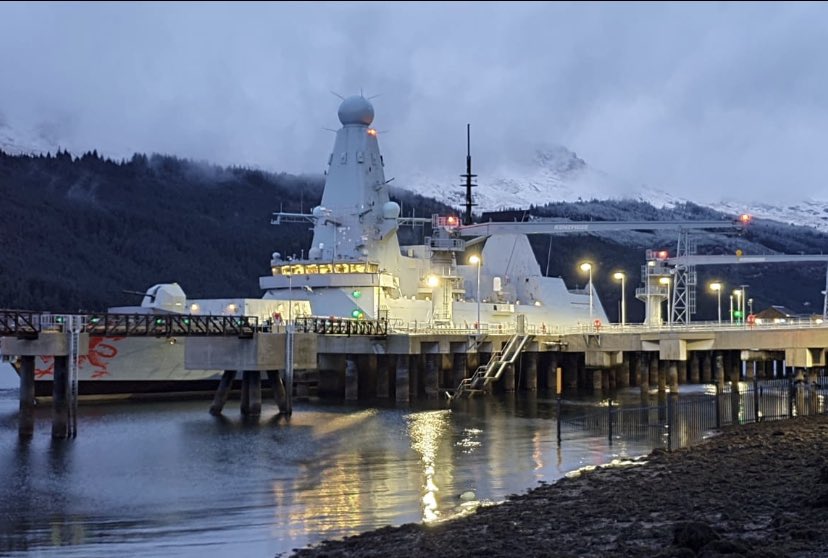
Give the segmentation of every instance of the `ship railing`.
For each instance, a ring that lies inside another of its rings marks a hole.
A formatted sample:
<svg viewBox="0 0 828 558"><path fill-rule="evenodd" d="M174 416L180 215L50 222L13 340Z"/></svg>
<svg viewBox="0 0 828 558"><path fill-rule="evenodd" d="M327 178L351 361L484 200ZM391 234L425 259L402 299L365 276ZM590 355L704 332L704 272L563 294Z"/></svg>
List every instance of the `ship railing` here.
<svg viewBox="0 0 828 558"><path fill-rule="evenodd" d="M225 316L170 314L166 315L150 314L104 314L87 314L83 331L94 336L168 336L226 336L251 337L258 329L258 318L254 316Z"/></svg>
<svg viewBox="0 0 828 558"><path fill-rule="evenodd" d="M389 329L388 320L384 319L373 320L315 316L300 317L295 320L295 331L306 333L313 333L325 335L339 335L354 336L358 335L381 336L387 336Z"/></svg>

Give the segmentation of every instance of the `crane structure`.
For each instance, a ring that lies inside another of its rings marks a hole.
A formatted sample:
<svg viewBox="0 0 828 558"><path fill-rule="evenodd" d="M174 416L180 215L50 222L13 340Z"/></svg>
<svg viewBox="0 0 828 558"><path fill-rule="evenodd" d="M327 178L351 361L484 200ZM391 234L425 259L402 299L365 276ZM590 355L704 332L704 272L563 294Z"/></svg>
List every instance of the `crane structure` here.
<svg viewBox="0 0 828 558"><path fill-rule="evenodd" d="M730 255L710 255L678 254L674 257L659 258L658 254L647 253L648 265L651 261L658 262L654 265L648 266L662 272L671 273L670 266L675 270L682 268L693 268L700 265L766 264L783 263L808 263L821 262L826 263L826 286L823 295L823 319L828 320L828 254L795 254L742 255L738 254ZM674 320L677 314L673 311ZM659 261L664 265L659 265Z"/></svg>

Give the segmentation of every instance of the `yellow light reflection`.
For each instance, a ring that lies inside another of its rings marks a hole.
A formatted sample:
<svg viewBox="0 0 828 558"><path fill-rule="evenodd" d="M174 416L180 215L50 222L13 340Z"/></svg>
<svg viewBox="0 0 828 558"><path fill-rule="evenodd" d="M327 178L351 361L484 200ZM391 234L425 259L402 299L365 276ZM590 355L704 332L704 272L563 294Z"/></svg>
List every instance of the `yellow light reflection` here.
<svg viewBox="0 0 828 558"><path fill-rule="evenodd" d="M439 504L437 496L439 489L434 481L435 473L435 465L440 441L447 429L450 411L436 411L415 413L407 416L409 436L411 438L412 448L420 455L423 465L425 480L423 486L422 504L423 522L428 523L436 521L440 518Z"/></svg>

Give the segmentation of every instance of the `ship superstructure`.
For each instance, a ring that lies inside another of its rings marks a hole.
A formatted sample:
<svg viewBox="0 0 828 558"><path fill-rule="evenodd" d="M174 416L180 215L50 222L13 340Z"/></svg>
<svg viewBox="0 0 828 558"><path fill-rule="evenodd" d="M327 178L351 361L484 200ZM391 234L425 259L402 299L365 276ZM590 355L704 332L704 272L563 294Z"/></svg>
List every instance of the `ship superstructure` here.
<svg viewBox="0 0 828 558"><path fill-rule="evenodd" d="M362 95L344 99L337 112L341 123L329 158L322 203L309 214L277 213L275 223L304 220L313 223L313 241L305 259L285 259L277 251L271 262L272 274L259 279L266 299L293 300L280 314L289 318L301 317L300 304L310 308L312 315L388 320L397 329L432 327L477 330L513 328L519 319L528 325L548 330L558 327L606 322L606 315L591 284L585 289L569 290L560 278L543 277L525 234L501 234L488 237L482 249L470 249L459 233L463 225L458 215L434 216L431 220L432 232L422 245L399 246L400 206L390 199L376 130L372 127L375 109Z"/></svg>

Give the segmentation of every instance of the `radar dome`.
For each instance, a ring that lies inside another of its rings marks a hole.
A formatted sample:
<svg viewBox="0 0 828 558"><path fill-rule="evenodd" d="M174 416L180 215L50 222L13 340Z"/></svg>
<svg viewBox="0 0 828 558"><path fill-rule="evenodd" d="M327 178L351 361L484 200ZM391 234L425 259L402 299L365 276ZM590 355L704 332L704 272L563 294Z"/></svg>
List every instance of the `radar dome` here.
<svg viewBox="0 0 828 558"><path fill-rule="evenodd" d="M399 217L401 209L398 203L390 201L384 204L382 208L382 214L384 219L395 219Z"/></svg>
<svg viewBox="0 0 828 558"><path fill-rule="evenodd" d="M352 96L344 100L341 104L338 110L338 117L343 125L356 124L369 125L373 122L374 116L374 110L372 104L361 95L359 96Z"/></svg>

